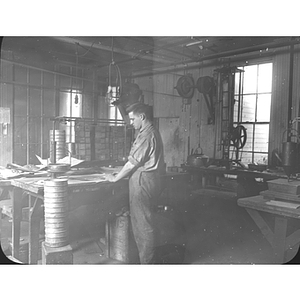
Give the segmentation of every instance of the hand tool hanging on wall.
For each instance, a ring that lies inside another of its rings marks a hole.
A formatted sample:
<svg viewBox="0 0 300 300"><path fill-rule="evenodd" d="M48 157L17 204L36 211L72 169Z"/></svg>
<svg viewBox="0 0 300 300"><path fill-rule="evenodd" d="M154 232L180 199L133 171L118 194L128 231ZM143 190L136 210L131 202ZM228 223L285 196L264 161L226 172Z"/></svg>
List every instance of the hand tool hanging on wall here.
<svg viewBox="0 0 300 300"><path fill-rule="evenodd" d="M177 91L179 95L185 99L190 99L193 97L195 88L197 88L199 92L203 94L208 108L210 118L209 120L209 124L214 124L215 122L215 109L213 101L213 97L214 91L215 86L213 78L209 76L206 76L198 78L196 85L195 85L193 77L190 74L182 76L178 79L176 87L174 87Z"/></svg>
<svg viewBox="0 0 300 300"><path fill-rule="evenodd" d="M203 94L209 112L210 118L208 123L210 124L214 124L215 122L215 109L213 99L214 90L215 86L213 78L209 76L205 76L203 77L199 77L197 81L196 86L199 92Z"/></svg>

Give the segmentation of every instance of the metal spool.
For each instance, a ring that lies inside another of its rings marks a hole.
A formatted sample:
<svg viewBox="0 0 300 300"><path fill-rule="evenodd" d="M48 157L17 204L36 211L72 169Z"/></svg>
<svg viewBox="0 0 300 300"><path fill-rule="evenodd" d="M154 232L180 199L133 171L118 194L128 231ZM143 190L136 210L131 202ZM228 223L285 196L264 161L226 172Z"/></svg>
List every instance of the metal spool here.
<svg viewBox="0 0 300 300"><path fill-rule="evenodd" d="M68 193L66 192L56 192L58 193L54 192L48 192L46 196L46 197L50 199L55 198L59 198L57 199L67 197Z"/></svg>
<svg viewBox="0 0 300 300"><path fill-rule="evenodd" d="M53 135L53 130L50 130L50 161L53 162L54 160L53 142L55 142L56 160L56 161L66 156L66 144L65 131L63 130L55 130L54 133L54 138Z"/></svg>
<svg viewBox="0 0 300 300"><path fill-rule="evenodd" d="M177 84L175 88L180 96L184 98L189 99L193 97L194 93L194 80L192 76L188 75L183 75L185 76L182 76L178 79Z"/></svg>
<svg viewBox="0 0 300 300"><path fill-rule="evenodd" d="M45 230L45 234L46 233L48 238L57 238L66 237L67 239L68 235L68 230L67 230L63 228L46 228Z"/></svg>
<svg viewBox="0 0 300 300"><path fill-rule="evenodd" d="M58 222L52 223L47 223L49 222L45 223L47 226L47 230L51 230L55 228L55 229L59 230L60 229L65 229L67 226L66 222L56 223Z"/></svg>
<svg viewBox="0 0 300 300"><path fill-rule="evenodd" d="M50 220L56 220L60 222L64 222L64 221L66 218L66 214L65 212L55 213L51 213L45 212L45 220L47 217L47 221L50 222L52 221Z"/></svg>
<svg viewBox="0 0 300 300"><path fill-rule="evenodd" d="M67 207L49 207L48 205L47 210L47 212L50 213L67 213L68 209Z"/></svg>
<svg viewBox="0 0 300 300"><path fill-rule="evenodd" d="M68 206L66 202L62 201L56 202L58 201L54 202L48 199L45 201L43 202L46 203L47 207L50 208L67 208Z"/></svg>
<svg viewBox="0 0 300 300"><path fill-rule="evenodd" d="M68 192L67 194L68 188L67 179L54 179L45 182L44 189L44 200L45 222L45 244L50 247L62 247L68 245L69 241L68 240L69 231L68 224Z"/></svg>
<svg viewBox="0 0 300 300"><path fill-rule="evenodd" d="M196 86L199 92L204 94L208 94L213 90L214 84L213 78L209 76L205 76L203 77L199 77L197 81Z"/></svg>

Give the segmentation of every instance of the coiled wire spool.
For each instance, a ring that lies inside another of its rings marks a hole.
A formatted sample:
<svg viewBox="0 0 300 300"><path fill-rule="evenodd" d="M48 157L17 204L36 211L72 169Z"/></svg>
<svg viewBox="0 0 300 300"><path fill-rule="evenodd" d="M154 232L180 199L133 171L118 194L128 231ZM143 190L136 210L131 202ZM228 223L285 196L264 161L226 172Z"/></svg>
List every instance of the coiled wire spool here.
<svg viewBox="0 0 300 300"><path fill-rule="evenodd" d="M65 131L63 130L55 130L53 138L53 130L50 130L50 161L53 162L54 162L53 140L56 144L56 161L66 156L66 144Z"/></svg>
<svg viewBox="0 0 300 300"><path fill-rule="evenodd" d="M45 223L45 244L50 247L56 248L65 246L69 244L69 238L68 215L68 183L67 179L53 179L45 182L44 187L44 201Z"/></svg>

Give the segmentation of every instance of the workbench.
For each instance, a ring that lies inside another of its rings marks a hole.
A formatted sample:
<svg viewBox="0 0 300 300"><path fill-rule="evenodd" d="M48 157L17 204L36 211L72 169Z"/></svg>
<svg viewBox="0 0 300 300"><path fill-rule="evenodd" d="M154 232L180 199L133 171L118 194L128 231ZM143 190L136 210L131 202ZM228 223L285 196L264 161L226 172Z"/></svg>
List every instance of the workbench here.
<svg viewBox="0 0 300 300"><path fill-rule="evenodd" d="M12 202L13 206L12 225L12 256L19 260L20 238L20 230L22 215L22 208L28 200L29 212L29 264L37 264L39 253L39 239L40 223L43 217L44 213L43 205L44 189L43 181L48 180L50 177L34 177L28 178L24 177L10 180L13 187ZM83 205L89 205L97 203L100 205L102 210L107 212L107 215L111 214L125 206L128 205L128 180L122 180L116 183L112 183L101 179L102 174L90 174L86 175L76 175L68 176L68 202L69 212Z"/></svg>
<svg viewBox="0 0 300 300"><path fill-rule="evenodd" d="M293 232L287 237L287 232L288 222L294 219L299 220L299 228L300 228L300 208L293 208L298 206L294 204L284 203L281 201L271 201L260 195L251 197L237 199L238 205L245 208L249 214L273 248L276 260L279 263L285 263L285 254L288 249L300 243L300 229L297 228L293 227ZM273 215L274 221L274 230L271 229L265 219L265 213ZM293 205L295 207L288 207Z"/></svg>
<svg viewBox="0 0 300 300"><path fill-rule="evenodd" d="M194 189L199 188L199 182L202 189L221 189L222 187L220 183L221 179L226 178L230 180L234 180L244 188L238 195L238 191L236 191L236 196L241 197L248 196L252 196L258 194L262 190L267 189L266 182L273 179L282 178L288 178L283 172L271 171L272 172L264 171L256 171L248 169L243 169L239 167L232 168L228 168L211 165L206 167L198 167L183 165L183 169L187 171L193 178L192 182L193 182Z"/></svg>

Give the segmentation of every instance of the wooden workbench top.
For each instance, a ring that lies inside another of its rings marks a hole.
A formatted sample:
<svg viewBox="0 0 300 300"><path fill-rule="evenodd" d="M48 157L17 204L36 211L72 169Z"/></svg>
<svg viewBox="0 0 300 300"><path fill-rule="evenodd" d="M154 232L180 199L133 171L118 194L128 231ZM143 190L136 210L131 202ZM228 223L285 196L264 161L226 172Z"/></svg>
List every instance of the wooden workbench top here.
<svg viewBox="0 0 300 300"><path fill-rule="evenodd" d="M260 196L256 196L244 198L240 198L237 202L239 206L256 210L262 211L279 215L293 218L300 219L300 207L298 208L285 207L279 206L282 202L277 200L278 204L278 205L276 205L276 201L272 201L268 199L264 199L263 196L259 195ZM286 203L288 207L288 203L293 203L291 202L286 202Z"/></svg>
<svg viewBox="0 0 300 300"><path fill-rule="evenodd" d="M62 176L58 178L68 178L68 188L74 191L75 190L81 187L86 188L100 184L113 184L105 180L105 174L89 174L85 175L80 175ZM11 179L11 185L17 187L39 194L43 193L45 181L52 179L45 176L43 177L37 177L25 178Z"/></svg>

